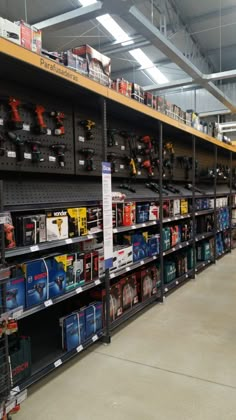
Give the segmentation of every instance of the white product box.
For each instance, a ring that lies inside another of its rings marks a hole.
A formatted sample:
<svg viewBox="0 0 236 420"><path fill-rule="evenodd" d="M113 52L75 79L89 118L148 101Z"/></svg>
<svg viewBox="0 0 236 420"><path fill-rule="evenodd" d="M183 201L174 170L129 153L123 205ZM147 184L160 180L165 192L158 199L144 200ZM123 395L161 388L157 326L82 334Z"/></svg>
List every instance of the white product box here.
<svg viewBox="0 0 236 420"><path fill-rule="evenodd" d="M178 199L174 199L173 202L173 216L179 215L180 213L180 200Z"/></svg>
<svg viewBox="0 0 236 420"><path fill-rule="evenodd" d="M149 208L149 220L151 221L155 220L159 220L159 214L160 210L159 206L155 205L156 204L151 204Z"/></svg>
<svg viewBox="0 0 236 420"><path fill-rule="evenodd" d="M21 44L20 33L20 27L16 24L6 19L0 18L0 36L5 38L19 45Z"/></svg>
<svg viewBox="0 0 236 420"><path fill-rule="evenodd" d="M58 240L63 239L67 239L68 237L68 217L67 212L66 210L62 210L58 211L54 210L55 211L48 212L46 216L47 240L48 241Z"/></svg>

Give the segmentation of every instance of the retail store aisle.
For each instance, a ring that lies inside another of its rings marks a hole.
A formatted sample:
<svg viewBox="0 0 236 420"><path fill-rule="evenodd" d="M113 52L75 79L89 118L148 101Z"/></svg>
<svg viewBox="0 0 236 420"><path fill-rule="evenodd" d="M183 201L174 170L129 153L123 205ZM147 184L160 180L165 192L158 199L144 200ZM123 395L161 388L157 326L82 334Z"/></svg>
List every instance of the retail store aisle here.
<svg viewBox="0 0 236 420"><path fill-rule="evenodd" d="M80 420L215 420L236 420L236 250L198 276L196 281L192 281L170 296L163 305L154 306L124 328L115 334L111 346L97 345L80 360L76 359L53 375L31 389L30 396L22 406L20 413L16 415L16 420L63 420L67 419Z"/></svg>

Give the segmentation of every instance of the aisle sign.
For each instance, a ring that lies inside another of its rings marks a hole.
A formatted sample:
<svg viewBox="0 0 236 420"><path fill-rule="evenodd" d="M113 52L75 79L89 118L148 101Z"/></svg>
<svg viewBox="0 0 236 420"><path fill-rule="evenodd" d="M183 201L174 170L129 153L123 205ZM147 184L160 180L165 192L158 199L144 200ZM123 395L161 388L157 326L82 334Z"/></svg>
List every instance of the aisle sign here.
<svg viewBox="0 0 236 420"><path fill-rule="evenodd" d="M112 214L112 200L111 177L111 163L106 162L102 162L102 180L103 202L103 229L104 249L104 253L105 269L110 269L113 265L113 237Z"/></svg>

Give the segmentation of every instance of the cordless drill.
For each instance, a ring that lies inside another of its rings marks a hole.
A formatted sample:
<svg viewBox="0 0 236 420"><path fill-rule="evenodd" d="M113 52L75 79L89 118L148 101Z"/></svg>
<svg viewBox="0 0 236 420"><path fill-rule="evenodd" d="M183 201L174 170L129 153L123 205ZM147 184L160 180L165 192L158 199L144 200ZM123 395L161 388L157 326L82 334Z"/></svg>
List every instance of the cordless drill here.
<svg viewBox="0 0 236 420"><path fill-rule="evenodd" d="M64 167L65 165L65 153L67 150L67 148L65 144L52 144L50 147L53 152L54 152L56 156L60 167Z"/></svg>
<svg viewBox="0 0 236 420"><path fill-rule="evenodd" d="M111 164L111 173L115 173L116 171L116 160L118 156L115 152L109 152L107 156L108 163L109 161Z"/></svg>
<svg viewBox="0 0 236 420"><path fill-rule="evenodd" d="M56 121L56 127L53 131L53 134L57 136L60 136L65 134L65 130L64 123L65 114L62 112L52 111L50 114L50 116L54 117Z"/></svg>
<svg viewBox="0 0 236 420"><path fill-rule="evenodd" d="M84 126L85 132L86 140L93 140L94 138L94 136L92 130L95 126L95 122L94 121L87 119L89 120L84 120L80 121L80 124L83 128Z"/></svg>
<svg viewBox="0 0 236 420"><path fill-rule="evenodd" d="M60 237L61 235L62 226L63 222L63 219L59 218L57 219L52 221L52 223L57 225L59 234Z"/></svg>
<svg viewBox="0 0 236 420"><path fill-rule="evenodd" d="M15 130L21 130L23 127L23 122L20 116L19 111L19 105L21 104L20 100L10 97L8 103L11 109L11 119L9 122L9 128Z"/></svg>
<svg viewBox="0 0 236 420"><path fill-rule="evenodd" d="M86 160L85 167L86 170L89 171L93 171L95 170L94 166L93 157L95 153L95 150L92 148L84 148L80 150L80 153L84 155Z"/></svg>
<svg viewBox="0 0 236 420"><path fill-rule="evenodd" d="M28 140L27 143L28 144L30 145L32 157L32 161L33 163L44 162L44 159L41 153L40 146L41 146L41 142L37 140Z"/></svg>
<svg viewBox="0 0 236 420"><path fill-rule="evenodd" d="M36 119L36 124L34 130L36 134L40 134L44 135L47 134L47 126L44 120L44 118L45 108L41 105L36 105L35 109Z"/></svg>
<svg viewBox="0 0 236 420"><path fill-rule="evenodd" d="M25 144L25 140L22 138L17 134L13 132L9 132L7 133L10 140L15 144L16 150L16 157L18 162L20 162L24 161Z"/></svg>
<svg viewBox="0 0 236 420"><path fill-rule="evenodd" d="M7 249L14 248L16 247L16 244L14 236L14 226L12 224L6 223L8 224L4 224L5 243L5 245Z"/></svg>

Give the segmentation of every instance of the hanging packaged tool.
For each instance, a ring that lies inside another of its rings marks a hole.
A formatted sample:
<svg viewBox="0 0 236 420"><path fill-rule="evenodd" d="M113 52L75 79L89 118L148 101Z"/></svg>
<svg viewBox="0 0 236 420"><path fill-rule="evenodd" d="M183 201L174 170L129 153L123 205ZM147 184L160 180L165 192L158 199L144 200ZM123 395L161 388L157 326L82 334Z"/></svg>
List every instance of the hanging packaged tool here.
<svg viewBox="0 0 236 420"><path fill-rule="evenodd" d="M14 143L16 150L16 158L18 162L20 162L24 161L25 157L24 158L25 146L25 140L22 138L17 134L13 132L8 132L7 134L10 140Z"/></svg>
<svg viewBox="0 0 236 420"><path fill-rule="evenodd" d="M65 153L67 150L67 148L65 144L52 144L50 147L50 148L54 153L56 155L57 159L58 162L60 167L64 167L65 165Z"/></svg>
<svg viewBox="0 0 236 420"><path fill-rule="evenodd" d="M110 147L116 146L115 135L120 132L118 131L120 130L114 129L109 128L108 130L107 128L107 146Z"/></svg>
<svg viewBox="0 0 236 420"><path fill-rule="evenodd" d="M109 152L107 156L107 161L111 163L111 172L112 174L116 172L117 172L116 165L116 160L118 157L117 153L113 152Z"/></svg>
<svg viewBox="0 0 236 420"><path fill-rule="evenodd" d="M90 172L95 170L93 159L94 153L95 155L95 150L92 148L84 148L80 150L80 153L84 155L85 159L85 169Z"/></svg>
<svg viewBox="0 0 236 420"><path fill-rule="evenodd" d="M41 152L40 148L41 146L41 142L38 140L27 140L26 143L29 144L31 150L32 158L32 163L44 162L44 159Z"/></svg>
<svg viewBox="0 0 236 420"><path fill-rule="evenodd" d="M47 134L47 126L44 120L44 118L45 108L41 105L36 105L35 109L36 119L36 123L34 127L34 131L36 134L40 134L43 135Z"/></svg>
<svg viewBox="0 0 236 420"><path fill-rule="evenodd" d="M56 127L53 131L53 134L56 136L60 136L65 134L65 130L64 123L65 114L63 112L53 111L51 113L50 111L50 116L54 117L54 118L56 122Z"/></svg>
<svg viewBox="0 0 236 420"><path fill-rule="evenodd" d="M8 120L8 125L10 129L17 130L21 130L23 127L23 122L20 116L19 111L19 106L21 103L21 101L13 97L10 97L8 103L11 109L11 116L9 122Z"/></svg>
<svg viewBox="0 0 236 420"><path fill-rule="evenodd" d="M83 120L79 123L85 130L85 136L86 140L92 140L94 139L94 135L92 131L95 126L96 125L94 121L87 119L89 120Z"/></svg>

